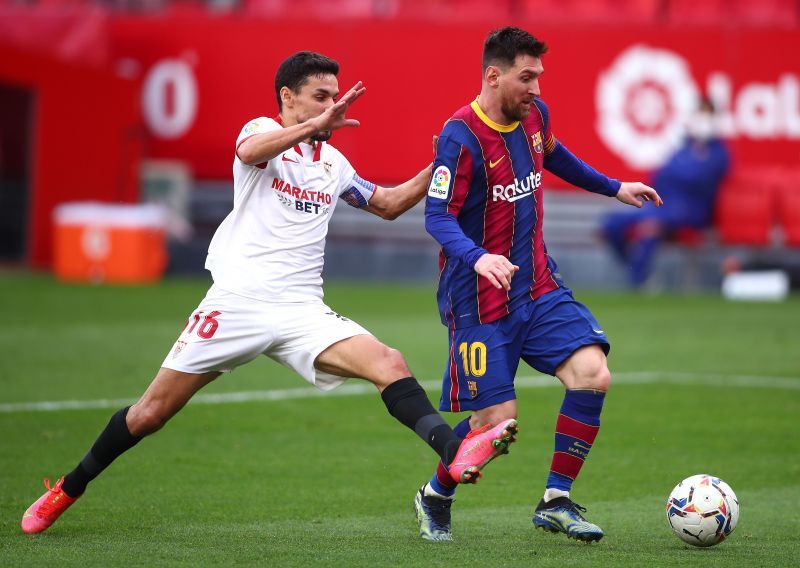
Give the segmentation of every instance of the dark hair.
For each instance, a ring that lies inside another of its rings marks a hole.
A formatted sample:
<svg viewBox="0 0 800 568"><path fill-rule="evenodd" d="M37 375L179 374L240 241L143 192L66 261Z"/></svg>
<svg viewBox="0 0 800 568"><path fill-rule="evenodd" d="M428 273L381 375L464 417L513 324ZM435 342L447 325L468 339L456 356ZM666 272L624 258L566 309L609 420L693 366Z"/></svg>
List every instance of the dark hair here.
<svg viewBox="0 0 800 568"><path fill-rule="evenodd" d="M339 63L321 54L309 51L300 51L290 56L280 64L275 77L275 89L279 109L282 110L282 104L280 92L284 86L296 93L301 87L307 83L309 77L330 74L337 75L339 71Z"/></svg>
<svg viewBox="0 0 800 568"><path fill-rule="evenodd" d="M505 67L513 66L517 55L531 55L538 58L545 54L548 49L547 45L526 31L516 27L509 26L490 32L485 41L482 60L482 65L484 72L488 66L500 64Z"/></svg>

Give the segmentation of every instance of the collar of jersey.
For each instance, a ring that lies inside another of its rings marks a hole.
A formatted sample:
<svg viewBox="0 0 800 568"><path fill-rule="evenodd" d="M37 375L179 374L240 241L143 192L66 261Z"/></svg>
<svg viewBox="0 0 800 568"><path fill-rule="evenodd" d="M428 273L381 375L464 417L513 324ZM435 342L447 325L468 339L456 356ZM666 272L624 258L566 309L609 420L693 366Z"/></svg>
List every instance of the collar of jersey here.
<svg viewBox="0 0 800 568"><path fill-rule="evenodd" d="M312 144L309 144L301 141L294 145L293 148L300 157L308 159L305 155L302 150L301 143L311 148L312 154L311 161L318 161L314 158L319 150L321 153L321 149L324 142L316 142ZM278 113L273 120L277 123L282 127L284 127L282 119Z"/></svg>
<svg viewBox="0 0 800 568"><path fill-rule="evenodd" d="M477 97L470 105L473 110L480 119L488 126L494 130L505 133L511 132L519 126L519 121L516 121L509 125L502 125L495 122L487 116L477 103L478 99Z"/></svg>

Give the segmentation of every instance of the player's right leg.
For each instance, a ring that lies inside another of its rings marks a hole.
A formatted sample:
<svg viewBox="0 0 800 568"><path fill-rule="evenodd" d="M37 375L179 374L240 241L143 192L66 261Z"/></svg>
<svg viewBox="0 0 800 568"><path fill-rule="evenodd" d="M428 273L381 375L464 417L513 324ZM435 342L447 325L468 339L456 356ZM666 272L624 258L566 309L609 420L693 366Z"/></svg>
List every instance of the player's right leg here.
<svg viewBox="0 0 800 568"><path fill-rule="evenodd" d="M420 538L433 541L452 540L451 531L451 507L458 483L451 474L452 466L449 468L440 460L431 479L420 488L415 498L414 506L420 529ZM455 433L468 442L476 433L481 434L496 425L516 423L517 409L516 401L512 400L484 409L474 411L472 415L458 423L454 428ZM515 441L517 427L513 426L508 436L487 455L481 465L483 467L498 456L508 452L508 446Z"/></svg>
<svg viewBox="0 0 800 568"><path fill-rule="evenodd" d="M96 477L119 456L139 442L141 438L157 431L188 402L195 393L218 376L220 371L233 368L254 358L265 349L270 337L268 310L264 303L246 299L212 287L198 308L193 313L151 384L137 403L114 414L86 455L73 470L62 478L51 488L47 480L48 491L27 510L22 521L23 532L38 533L48 528L84 491L88 483Z"/></svg>
<svg viewBox="0 0 800 568"><path fill-rule="evenodd" d="M197 391L217 377L220 373L189 374L162 367L142 397L134 405L121 409L115 413L83 459L51 488L49 480L45 480L46 492L25 511L20 525L25 533L38 533L45 530L83 494L88 483L94 479L118 457L136 444L144 437L157 431L188 402Z"/></svg>
<svg viewBox="0 0 800 568"><path fill-rule="evenodd" d="M460 412L466 410L472 412L471 416L461 421L454 429L462 438L517 418L517 408L513 384L513 378L518 365L520 347L515 335L521 330L521 324L514 316L495 323L462 329L451 330L449 357L444 376L440 410ZM420 536L427 540L450 540L450 503L454 496L458 482L449 475L449 468L440 461L431 479L423 485L415 499L415 507L420 528ZM507 451L508 445L514 441L514 431L504 444L485 456L483 465ZM435 511L447 511L436 515L427 514L426 507Z"/></svg>

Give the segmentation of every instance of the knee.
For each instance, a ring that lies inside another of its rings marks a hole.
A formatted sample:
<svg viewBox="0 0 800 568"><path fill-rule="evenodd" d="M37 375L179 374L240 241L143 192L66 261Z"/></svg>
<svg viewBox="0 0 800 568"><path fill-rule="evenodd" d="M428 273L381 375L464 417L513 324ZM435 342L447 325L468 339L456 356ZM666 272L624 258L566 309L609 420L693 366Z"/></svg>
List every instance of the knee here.
<svg viewBox="0 0 800 568"><path fill-rule="evenodd" d="M161 403L155 402L140 401L131 407L126 418L127 426L130 433L134 436L141 437L153 434L164 426L171 416Z"/></svg>
<svg viewBox="0 0 800 568"><path fill-rule="evenodd" d="M380 372L379 374L383 377L387 384L403 378L411 376L411 372L401 352L395 349L389 347L385 347L381 355L379 367Z"/></svg>
<svg viewBox="0 0 800 568"><path fill-rule="evenodd" d="M588 389L606 392L610 388L611 380L611 374L605 361L603 361L585 370L576 380L577 384L575 388L582 389Z"/></svg>
<svg viewBox="0 0 800 568"><path fill-rule="evenodd" d="M611 373L607 366L603 364L603 367L600 372L596 378L596 385L595 389L605 392L609 390L611 383Z"/></svg>

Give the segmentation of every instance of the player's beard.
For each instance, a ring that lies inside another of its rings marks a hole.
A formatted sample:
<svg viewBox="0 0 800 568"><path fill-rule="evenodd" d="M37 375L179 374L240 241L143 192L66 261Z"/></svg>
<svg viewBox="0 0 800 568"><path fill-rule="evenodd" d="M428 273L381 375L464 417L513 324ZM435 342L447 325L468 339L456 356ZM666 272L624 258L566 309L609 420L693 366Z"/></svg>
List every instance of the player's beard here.
<svg viewBox="0 0 800 568"><path fill-rule="evenodd" d="M332 135L332 130L322 130L310 136L311 140L319 142L324 142L330 139Z"/></svg>
<svg viewBox="0 0 800 568"><path fill-rule="evenodd" d="M511 121L520 121L527 117L530 113L530 106L515 102L515 101L504 98L501 102L501 111L506 118Z"/></svg>

